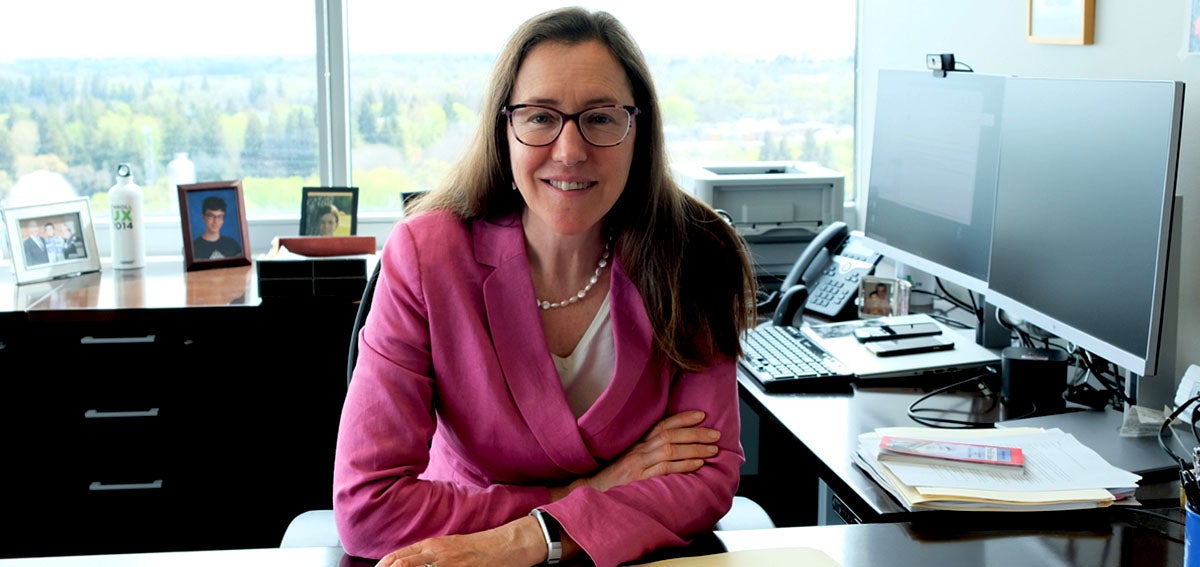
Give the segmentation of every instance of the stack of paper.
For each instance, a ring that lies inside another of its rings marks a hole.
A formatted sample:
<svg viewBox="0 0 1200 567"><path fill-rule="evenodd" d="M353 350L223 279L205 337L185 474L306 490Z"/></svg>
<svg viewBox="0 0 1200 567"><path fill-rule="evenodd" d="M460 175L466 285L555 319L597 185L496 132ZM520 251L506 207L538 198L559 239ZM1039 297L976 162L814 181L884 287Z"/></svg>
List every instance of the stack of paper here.
<svg viewBox="0 0 1200 567"><path fill-rule="evenodd" d="M860 436L855 462L910 510L919 508L982 511L1039 511L1093 508L1109 506L1115 501L1131 497L1141 477L1113 466L1072 436L1057 429L1025 428L997 429L947 429L908 427L881 428ZM993 465L959 464L949 461L916 460L880 452L880 441L884 435L890 436L1017 447L1023 451L1025 463L1022 467Z"/></svg>

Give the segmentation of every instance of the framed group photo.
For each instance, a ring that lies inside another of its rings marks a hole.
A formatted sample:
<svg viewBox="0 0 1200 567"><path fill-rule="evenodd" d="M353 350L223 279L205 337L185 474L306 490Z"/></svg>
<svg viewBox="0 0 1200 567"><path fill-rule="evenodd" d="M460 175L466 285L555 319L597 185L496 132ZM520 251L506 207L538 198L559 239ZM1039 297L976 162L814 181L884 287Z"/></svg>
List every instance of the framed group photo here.
<svg viewBox="0 0 1200 567"><path fill-rule="evenodd" d="M250 264L249 242L242 184L240 180L184 184L178 185L178 191L185 256L185 271L246 265Z"/></svg>
<svg viewBox="0 0 1200 567"><path fill-rule="evenodd" d="M358 187L303 187L300 227L300 236L355 236L357 231Z"/></svg>
<svg viewBox="0 0 1200 567"><path fill-rule="evenodd" d="M100 270L100 259L90 212L88 199L82 198L62 202L5 208L2 212L7 238L10 245L14 275L18 284L41 281Z"/></svg>

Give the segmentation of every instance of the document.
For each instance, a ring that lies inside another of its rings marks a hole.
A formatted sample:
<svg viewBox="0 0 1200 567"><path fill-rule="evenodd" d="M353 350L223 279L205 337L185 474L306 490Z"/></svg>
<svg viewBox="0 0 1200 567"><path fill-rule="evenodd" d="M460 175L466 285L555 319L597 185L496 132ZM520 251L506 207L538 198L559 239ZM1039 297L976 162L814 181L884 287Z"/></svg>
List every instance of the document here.
<svg viewBox="0 0 1200 567"><path fill-rule="evenodd" d="M859 436L860 444L853 461L909 509L928 508L963 510L1006 510L1035 511L1092 508L1111 505L1115 500L1132 494L1141 477L1113 466L1093 451L1062 431L1033 428L951 430L933 428L880 428ZM918 464L901 460L889 461L887 455L880 455L879 442L883 435L1019 446L1026 454L1026 465L1020 469L999 467L990 470L946 464Z"/></svg>
<svg viewBox="0 0 1200 567"><path fill-rule="evenodd" d="M873 449L870 437L864 438L862 449L881 461L903 483L915 486L936 486L942 488L985 489L1023 491L1048 491L1103 487L1108 488L1120 488L1134 486L1141 480L1140 476L1112 466L1093 450L1083 445L1072 436L1057 429L1052 429L1036 435L987 436L988 443L1021 448L1025 457L1025 466L1018 468L993 467L989 468L957 466L953 463L914 464L887 460L888 455L881 456L876 435Z"/></svg>

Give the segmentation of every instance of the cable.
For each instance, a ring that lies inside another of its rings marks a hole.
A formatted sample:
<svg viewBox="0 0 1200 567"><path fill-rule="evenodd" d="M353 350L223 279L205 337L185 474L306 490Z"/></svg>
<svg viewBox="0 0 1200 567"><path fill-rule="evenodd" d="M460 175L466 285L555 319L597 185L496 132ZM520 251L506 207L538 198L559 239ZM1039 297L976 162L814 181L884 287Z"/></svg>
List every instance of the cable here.
<svg viewBox="0 0 1200 567"><path fill-rule="evenodd" d="M935 282L939 290L941 291L943 298L961 308L977 314L977 309L974 303L974 298L972 294L972 303L968 304L964 301L955 297L949 292L940 278L935 277Z"/></svg>
<svg viewBox="0 0 1200 567"><path fill-rule="evenodd" d="M972 382L978 382L978 389L993 402L985 411L989 411L994 408L997 402L997 397L987 386L983 379L996 373L995 368L987 367L987 372L935 389L912 402L907 409L907 416L917 423L931 427L953 429L990 428L994 427L994 422L978 422L945 418L923 417L917 415L918 413L935 411L946 413L954 410L935 408L917 408L919 404L933 396L940 394Z"/></svg>
<svg viewBox="0 0 1200 567"><path fill-rule="evenodd" d="M973 72L973 68L966 64L956 60L955 65L954 71L960 71ZM959 68L961 65L962 69Z"/></svg>
<svg viewBox="0 0 1200 567"><path fill-rule="evenodd" d="M1165 440L1165 433L1170 429L1170 425L1186 408L1200 400L1200 394L1187 400L1178 407L1165 419L1160 427L1158 438L1158 444L1168 456L1178 463L1181 469L1190 469L1194 464L1185 461L1176 454L1167 444ZM1195 424L1193 421L1193 431L1195 436Z"/></svg>
<svg viewBox="0 0 1200 567"><path fill-rule="evenodd" d="M932 313L926 313L929 317L945 325L961 329L972 329L973 327L965 323L940 314Z"/></svg>

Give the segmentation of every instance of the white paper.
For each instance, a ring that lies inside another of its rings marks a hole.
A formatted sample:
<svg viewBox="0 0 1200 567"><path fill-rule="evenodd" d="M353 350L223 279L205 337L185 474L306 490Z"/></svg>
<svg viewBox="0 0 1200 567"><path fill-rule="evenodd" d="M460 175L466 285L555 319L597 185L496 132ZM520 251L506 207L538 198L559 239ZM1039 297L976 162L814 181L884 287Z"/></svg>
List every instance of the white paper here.
<svg viewBox="0 0 1200 567"><path fill-rule="evenodd" d="M995 467L1002 470L990 471L977 468L956 467L951 464L915 464L881 461L903 483L910 486L928 486L982 490L1039 491L1097 488L1120 489L1136 486L1141 477L1113 466L1093 450L1085 446L1072 436L1058 429L1050 429L1041 434L1005 436L989 435L985 438L988 444L1020 447L1025 454L1025 466L1015 471L1010 467ZM868 459L879 460L879 433L870 433L860 437L861 449ZM962 441L961 436L945 439Z"/></svg>
<svg viewBox="0 0 1200 567"><path fill-rule="evenodd" d="M1182 377L1176 394L1174 400L1175 407L1179 407L1193 397L1200 393L1200 366L1194 365L1190 365Z"/></svg>

